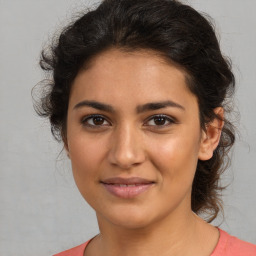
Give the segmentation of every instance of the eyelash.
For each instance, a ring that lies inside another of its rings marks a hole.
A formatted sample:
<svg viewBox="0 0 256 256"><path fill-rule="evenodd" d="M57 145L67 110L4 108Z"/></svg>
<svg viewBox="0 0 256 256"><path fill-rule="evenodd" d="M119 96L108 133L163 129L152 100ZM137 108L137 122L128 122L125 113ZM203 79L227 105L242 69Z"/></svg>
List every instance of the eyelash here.
<svg viewBox="0 0 256 256"><path fill-rule="evenodd" d="M154 115L149 117L144 124L146 126L155 126L158 128L162 128L168 126L169 126L172 124L177 123L175 119L163 114L157 114L159 115ZM93 119L98 118L102 119L103 123L106 122L111 125L107 118L102 115L93 114L85 117L81 120L82 125L85 126L92 128L100 128L109 125L99 124L100 125L94 124L90 124L89 121L90 120L94 121L93 120ZM164 124L156 125L158 124L153 125L145 124L147 123L151 121L151 120L156 121L156 119L163 119L161 120L165 122L164 123L168 122L168 124Z"/></svg>
<svg viewBox="0 0 256 256"><path fill-rule="evenodd" d="M156 119L160 119L164 120L164 123L168 122L168 124L152 125L145 125L148 126L157 126L158 128L167 127L165 126L170 126L172 124L177 123L175 119L174 121L174 118L172 118L166 115L162 114L157 114L159 115L154 115L148 118L146 122L152 121L150 120L156 121Z"/></svg>
<svg viewBox="0 0 256 256"><path fill-rule="evenodd" d="M99 115L93 114L95 115L91 115L84 117L81 121L82 125L85 126L93 128L98 128L103 126L107 126L105 125L97 125L88 123L88 121L91 119L92 120L96 118L100 118L104 121L103 122L107 121L110 125L110 123L107 119L107 118L101 115Z"/></svg>

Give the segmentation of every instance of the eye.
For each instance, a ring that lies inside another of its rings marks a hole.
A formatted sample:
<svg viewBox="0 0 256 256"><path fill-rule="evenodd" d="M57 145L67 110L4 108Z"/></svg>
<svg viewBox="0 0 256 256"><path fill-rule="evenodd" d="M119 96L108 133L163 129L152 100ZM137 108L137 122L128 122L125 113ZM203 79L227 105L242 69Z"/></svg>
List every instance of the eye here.
<svg viewBox="0 0 256 256"><path fill-rule="evenodd" d="M165 115L155 115L151 117L147 120L146 125L149 126L167 126L173 123L175 123L175 121L171 118Z"/></svg>
<svg viewBox="0 0 256 256"><path fill-rule="evenodd" d="M84 126L97 127L105 126L109 126L110 124L110 122L106 120L106 118L104 116L100 115L89 115L91 116L84 117L81 122Z"/></svg>

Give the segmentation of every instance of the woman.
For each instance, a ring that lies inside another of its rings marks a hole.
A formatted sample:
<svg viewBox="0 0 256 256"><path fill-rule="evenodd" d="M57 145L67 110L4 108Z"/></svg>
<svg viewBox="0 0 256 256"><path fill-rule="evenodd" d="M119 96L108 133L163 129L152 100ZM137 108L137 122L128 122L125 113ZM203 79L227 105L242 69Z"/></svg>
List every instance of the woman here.
<svg viewBox="0 0 256 256"><path fill-rule="evenodd" d="M233 93L235 82L229 62L222 56L213 28L209 21L192 8L177 1L169 0L105 0L96 9L85 14L64 30L50 52L43 51L40 67L53 73L53 81L50 91L42 97L41 106L38 110L39 114L50 118L53 134L57 139L62 141L72 164L73 175L79 190L84 198L96 211L100 234L84 244L56 255L62 256L67 255L81 256L100 255L195 255L199 256L214 255L256 255L256 246L242 241L209 224L217 215L221 207L219 178L227 163L227 153L235 139L233 126L224 115L229 108L227 100ZM200 213L207 214L208 223L199 217Z"/></svg>

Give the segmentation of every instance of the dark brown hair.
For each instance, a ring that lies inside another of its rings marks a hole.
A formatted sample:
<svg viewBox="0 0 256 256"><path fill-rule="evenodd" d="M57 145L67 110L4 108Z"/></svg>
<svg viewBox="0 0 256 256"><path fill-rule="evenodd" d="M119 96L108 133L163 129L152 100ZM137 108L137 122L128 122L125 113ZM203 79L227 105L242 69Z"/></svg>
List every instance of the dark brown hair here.
<svg viewBox="0 0 256 256"><path fill-rule="evenodd" d="M52 82L48 83L50 90L41 96L40 101L34 106L39 114L50 119L52 132L56 139L66 141L66 120L70 90L74 79L81 68L88 64L91 59L102 52L114 47L124 51L136 51L142 49L151 49L166 59L184 69L188 77L187 82L189 88L197 97L199 106L201 126L203 130L206 124L218 117L214 112L215 107L223 107L226 112L230 109L227 101L233 94L235 82L230 63L221 53L212 23L204 15L200 14L191 7L174 0L105 0L95 9L87 12L63 30L59 37L52 45L50 49L42 51L40 64L42 69L52 74ZM231 123L225 118L220 142L211 159L206 161L199 160L192 188L192 210L197 213L208 213L208 221L214 220L222 206L220 195L222 188L219 183L220 175L225 169L228 161L227 153L235 141L234 129Z"/></svg>

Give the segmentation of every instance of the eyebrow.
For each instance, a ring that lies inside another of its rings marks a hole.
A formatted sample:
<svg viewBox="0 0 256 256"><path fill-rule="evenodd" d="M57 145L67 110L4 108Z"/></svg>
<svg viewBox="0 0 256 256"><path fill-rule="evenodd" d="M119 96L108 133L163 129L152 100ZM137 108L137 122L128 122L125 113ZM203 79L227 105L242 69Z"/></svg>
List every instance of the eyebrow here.
<svg viewBox="0 0 256 256"><path fill-rule="evenodd" d="M149 103L142 105L137 106L136 111L137 109L137 113L140 113L152 110L156 110L168 107L173 107L178 108L185 111L185 108L181 105L173 101L167 100L169 101L155 102Z"/></svg>
<svg viewBox="0 0 256 256"><path fill-rule="evenodd" d="M95 101L91 101L85 100L75 105L73 109L77 109L83 107L89 107L104 111L112 113L114 112L114 108L110 105L102 103Z"/></svg>
<svg viewBox="0 0 256 256"><path fill-rule="evenodd" d="M169 101L155 102L149 103L137 106L136 109L137 113L141 113L149 111L156 110L168 107L173 107L178 108L185 111L185 108L181 105L173 101L167 100ZM95 101L83 100L85 101L79 102L79 103L75 105L73 109L78 109L82 107L89 107L93 108L107 112L113 113L115 112L113 107L110 105L102 103Z"/></svg>

